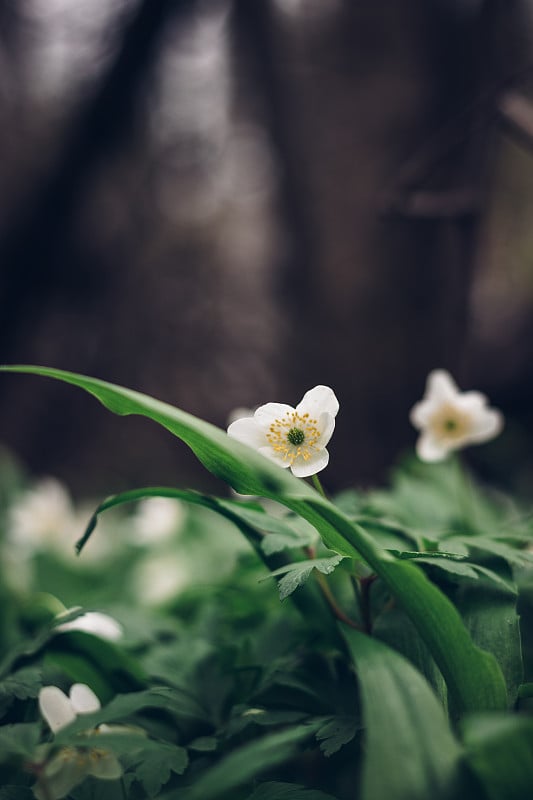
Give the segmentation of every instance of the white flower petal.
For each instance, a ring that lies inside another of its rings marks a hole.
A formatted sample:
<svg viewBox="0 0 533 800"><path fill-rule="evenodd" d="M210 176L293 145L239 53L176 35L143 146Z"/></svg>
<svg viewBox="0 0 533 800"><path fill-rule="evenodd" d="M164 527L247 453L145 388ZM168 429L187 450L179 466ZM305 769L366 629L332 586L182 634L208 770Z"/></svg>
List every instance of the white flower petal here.
<svg viewBox="0 0 533 800"><path fill-rule="evenodd" d="M309 413L310 417L317 418L323 413L327 413L334 417L336 416L339 410L339 403L333 390L329 387L323 385L319 385L306 392L303 398L296 408L296 411L301 414Z"/></svg>
<svg viewBox="0 0 533 800"><path fill-rule="evenodd" d="M422 401L414 405L410 413L410 420L414 427L422 432L416 446L419 457L425 461L440 461L451 451L457 450L469 445L486 441L497 435L503 427L503 418L499 411L488 407L488 398L479 391L460 392L450 375L445 370L434 370L428 377L425 396Z"/></svg>
<svg viewBox="0 0 533 800"><path fill-rule="evenodd" d="M266 403L255 410L254 419L260 427L266 430L275 422L283 417L287 414L292 414L295 410L292 406L280 403Z"/></svg>
<svg viewBox="0 0 533 800"><path fill-rule="evenodd" d="M502 431L504 424L504 420L503 416L498 410L492 409L484 409L477 416L473 422L472 432L469 436L469 441L476 443L481 443L489 440L496 436Z"/></svg>
<svg viewBox="0 0 533 800"><path fill-rule="evenodd" d="M166 541L182 529L186 516L185 507L181 502L173 498L163 497L150 497L140 501L135 515L132 520L132 539L139 544L143 544Z"/></svg>
<svg viewBox="0 0 533 800"><path fill-rule="evenodd" d="M428 377L426 387L425 399L438 402L453 401L459 393L458 387L448 372L441 369L431 371Z"/></svg>
<svg viewBox="0 0 533 800"><path fill-rule="evenodd" d="M42 715L48 724L51 730L55 733L72 722L76 719L76 714L71 702L61 689L55 686L44 686L39 693L39 707Z"/></svg>
<svg viewBox="0 0 533 800"><path fill-rule="evenodd" d="M86 632L104 639L111 641L117 641L123 637L123 628L118 622L109 615L99 612L88 612L75 619L55 627L55 632L60 632L79 631Z"/></svg>
<svg viewBox="0 0 533 800"><path fill-rule="evenodd" d="M416 444L416 451L419 458L424 461L429 462L437 462L445 459L449 452L450 448L433 437L430 433L424 432L419 437Z"/></svg>
<svg viewBox="0 0 533 800"><path fill-rule="evenodd" d="M455 398L454 403L463 410L468 412L477 413L487 408L488 404L488 398L480 392L476 391L470 391L461 393Z"/></svg>
<svg viewBox="0 0 533 800"><path fill-rule="evenodd" d="M409 418L411 423L415 428L420 429L424 428L428 424L435 409L435 403L427 401L420 401L413 406L409 414Z"/></svg>
<svg viewBox="0 0 533 800"><path fill-rule="evenodd" d="M234 408L228 415L227 420L227 424L229 425L238 420L244 418L249 418L254 416L255 409L250 408L242 406Z"/></svg>
<svg viewBox="0 0 533 800"><path fill-rule="evenodd" d="M87 684L75 683L70 690L70 698L73 709L77 714L90 713L97 711L102 707L97 696Z"/></svg>
<svg viewBox="0 0 533 800"><path fill-rule="evenodd" d="M238 419L228 427L227 432L229 436L255 449L265 446L266 440L264 432L257 422L253 417Z"/></svg>
<svg viewBox="0 0 533 800"><path fill-rule="evenodd" d="M191 583L191 566L184 557L173 553L163 552L146 556L138 562L133 575L133 584L138 596L143 598L143 604L150 606L157 606L168 602L179 594L185 587Z"/></svg>
<svg viewBox="0 0 533 800"><path fill-rule="evenodd" d="M322 449L311 456L308 460L304 460L301 458L296 460L291 467L292 473L297 477L307 477L317 473L325 468L329 461L329 454L326 449Z"/></svg>
<svg viewBox="0 0 533 800"><path fill-rule="evenodd" d="M71 790L81 783L87 775L88 755L74 748L63 748L46 767L45 774L47 792L38 794L34 789L34 793L38 800L51 798L58 800L67 796Z"/></svg>
<svg viewBox="0 0 533 800"><path fill-rule="evenodd" d="M330 413L326 412L318 416L317 427L320 432L320 436L316 444L317 446L321 448L326 446L331 438L335 428L335 418Z"/></svg>
<svg viewBox="0 0 533 800"><path fill-rule="evenodd" d="M116 756L111 752L96 750L90 752L90 762L87 769L87 773L97 778L109 780L115 780L121 777L123 770L121 765Z"/></svg>
<svg viewBox="0 0 533 800"><path fill-rule="evenodd" d="M287 468L291 463L281 455L277 454L270 446L265 446L259 448L258 452L267 458L274 463L283 468Z"/></svg>

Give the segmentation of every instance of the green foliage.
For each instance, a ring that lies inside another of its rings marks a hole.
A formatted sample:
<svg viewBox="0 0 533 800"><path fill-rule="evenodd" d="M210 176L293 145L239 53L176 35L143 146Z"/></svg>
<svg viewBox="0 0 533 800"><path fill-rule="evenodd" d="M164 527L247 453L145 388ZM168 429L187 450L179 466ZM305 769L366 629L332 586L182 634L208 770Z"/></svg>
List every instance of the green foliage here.
<svg viewBox="0 0 533 800"><path fill-rule="evenodd" d="M33 723L18 723L3 725L0 729L0 761L9 759L13 757L22 758L28 758L32 756L39 740L40 733L39 726Z"/></svg>
<svg viewBox="0 0 533 800"><path fill-rule="evenodd" d="M342 746L352 741L360 727L358 719L354 716L340 716L326 719L316 733L316 738L320 745L320 748L326 757L329 757L340 750Z"/></svg>
<svg viewBox="0 0 533 800"><path fill-rule="evenodd" d="M507 716L493 714L470 717L464 720L462 727L468 761L484 786L489 800L525 800L530 797L533 784L533 721L531 717L515 716Z"/></svg>
<svg viewBox="0 0 533 800"><path fill-rule="evenodd" d="M325 575L331 574L344 557L339 555L329 556L329 557L304 560L292 564L288 564L271 572L270 578L284 575L278 583L280 599L283 600L293 593L296 589L307 581L314 569Z"/></svg>
<svg viewBox="0 0 533 800"><path fill-rule="evenodd" d="M9 707L15 699L24 700L37 697L39 690L42 685L42 669L35 667L25 667L15 672L0 683L0 717L4 716Z"/></svg>
<svg viewBox="0 0 533 800"><path fill-rule="evenodd" d="M277 782L267 782L262 784L245 800L336 800L323 792L305 788L305 787L293 784Z"/></svg>
<svg viewBox="0 0 533 800"><path fill-rule="evenodd" d="M394 560L392 556L379 549L363 528L353 522L306 484L281 470L259 454L227 436L224 432L173 407L136 392L101 381L53 369L21 366L3 368L10 372L29 372L58 379L80 387L94 396L113 412L121 415L140 414L148 417L169 430L186 443L212 474L225 480L239 493L259 495L279 501L313 525L321 535L325 546L341 555L364 559L384 581L410 617L429 648L444 676L457 707L466 710L502 708L508 703L501 671L494 657L474 646L459 615L443 594L412 565Z"/></svg>
<svg viewBox="0 0 533 800"><path fill-rule="evenodd" d="M459 786L461 749L451 732L442 707L420 674L401 656L375 640L347 628L344 632L357 673L361 696L366 753L361 779L360 800L370 800L381 797L391 800L426 800L429 796L438 800L456 797Z"/></svg>
<svg viewBox="0 0 533 800"><path fill-rule="evenodd" d="M0 595L6 609L0 632L0 800L28 800L36 776L62 754L73 753L81 759L96 751L115 755L124 771L120 782L83 774L67 800L165 800L408 800L528 798L533 776L533 733L530 722L533 670L532 520L515 502L475 485L456 462L427 466L411 460L395 470L390 489L367 492L348 491L329 502L308 485L208 424L146 396L82 376L34 368L14 368L65 380L90 392L117 414L143 413L182 439L212 472L249 497L229 499L171 487L146 487L108 497L68 540L69 550L86 525L77 559L40 540L32 552L16 546L10 509L20 497L24 478L6 467L5 486L0 475ZM36 699L41 686L54 684L66 692L74 681L89 684L103 704L52 735L41 719ZM180 505L182 520L167 540L136 537L140 501L161 497ZM125 636L115 642L81 630L57 631L57 625L93 609L104 609L122 624ZM175 578L169 591L149 599L163 572L145 574L144 567L153 558ZM56 619L67 604L85 606ZM280 603L271 578L279 580Z"/></svg>
<svg viewBox="0 0 533 800"><path fill-rule="evenodd" d="M213 800L224 796L264 771L288 760L293 757L302 742L311 736L316 726L309 724L290 727L285 730L267 735L240 747L224 758L199 778L192 787L182 794L168 795L168 800L182 800Z"/></svg>

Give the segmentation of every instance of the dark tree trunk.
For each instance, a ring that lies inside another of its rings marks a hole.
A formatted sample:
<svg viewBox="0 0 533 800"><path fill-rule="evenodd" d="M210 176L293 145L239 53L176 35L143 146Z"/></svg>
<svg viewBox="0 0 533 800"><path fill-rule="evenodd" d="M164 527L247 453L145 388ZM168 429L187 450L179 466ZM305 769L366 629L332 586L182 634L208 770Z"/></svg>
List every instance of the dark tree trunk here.
<svg viewBox="0 0 533 800"><path fill-rule="evenodd" d="M488 0L484 3L442 3L425 0L384 0L378 3L339 2L328 15L326 2L320 20L304 14L297 18L285 17L264 0L253 3L238 2L239 21L267 110L268 123L283 168L285 221L293 242L281 292L291 329L284 349L287 400L318 382L333 385L342 403L327 477L334 485L378 479L402 447L413 439L406 416L429 369L442 366L461 376L467 330L469 292L474 268L479 223L484 209L496 121L495 111L501 89L521 64L520 4ZM508 46L502 49L501 31Z"/></svg>

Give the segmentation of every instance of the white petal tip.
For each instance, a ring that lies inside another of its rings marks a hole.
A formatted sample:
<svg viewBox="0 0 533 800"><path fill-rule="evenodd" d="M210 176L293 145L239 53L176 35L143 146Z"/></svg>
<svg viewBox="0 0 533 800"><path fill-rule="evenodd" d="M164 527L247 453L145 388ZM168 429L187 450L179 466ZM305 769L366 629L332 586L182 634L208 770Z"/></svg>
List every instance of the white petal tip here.
<svg viewBox="0 0 533 800"><path fill-rule="evenodd" d="M85 684L77 683L72 686L70 690L70 698L73 708L76 713L89 713L100 710L101 706L99 699L90 687Z"/></svg>
<svg viewBox="0 0 533 800"><path fill-rule="evenodd" d="M55 686L46 686L41 688L38 699L39 707L42 715L52 731L55 733L75 720L76 714L71 702L61 689Z"/></svg>

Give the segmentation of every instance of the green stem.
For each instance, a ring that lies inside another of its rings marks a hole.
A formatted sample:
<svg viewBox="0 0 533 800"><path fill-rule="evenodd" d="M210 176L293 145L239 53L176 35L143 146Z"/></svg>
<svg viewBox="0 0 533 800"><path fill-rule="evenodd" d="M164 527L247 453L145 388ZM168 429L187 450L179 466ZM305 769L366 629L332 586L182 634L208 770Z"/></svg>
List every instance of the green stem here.
<svg viewBox="0 0 533 800"><path fill-rule="evenodd" d="M459 508L463 523L469 528L469 533L473 532L476 528L476 506L474 489L471 478L459 454L453 456L456 478L456 490Z"/></svg>
<svg viewBox="0 0 533 800"><path fill-rule="evenodd" d="M317 571L316 576L324 596L333 612L338 619L354 629L361 631L361 627L356 622L346 615L342 609L339 606L327 582L326 576Z"/></svg>
<svg viewBox="0 0 533 800"><path fill-rule="evenodd" d="M360 579L360 600L361 614L364 631L370 636L372 632L372 621L370 597L370 593L371 587L377 577L376 575L372 575Z"/></svg>
<svg viewBox="0 0 533 800"><path fill-rule="evenodd" d="M312 475L312 482L315 488L324 499L328 499L325 491L316 473L315 475Z"/></svg>

